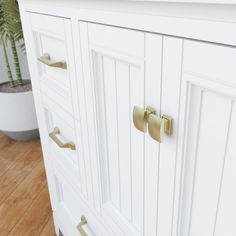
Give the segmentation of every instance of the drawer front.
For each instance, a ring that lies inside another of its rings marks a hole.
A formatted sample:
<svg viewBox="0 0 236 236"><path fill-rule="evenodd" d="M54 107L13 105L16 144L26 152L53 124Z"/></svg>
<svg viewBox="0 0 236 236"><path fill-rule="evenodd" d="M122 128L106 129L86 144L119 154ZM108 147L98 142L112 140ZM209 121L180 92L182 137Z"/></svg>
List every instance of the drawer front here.
<svg viewBox="0 0 236 236"><path fill-rule="evenodd" d="M76 137L79 132L80 134L78 122L80 121L76 121L55 103L46 95L41 92L42 106L45 127L44 128L46 131L44 137L43 137L47 147L46 155L46 159L49 159L51 168L50 171L53 180L54 198L54 208L55 220L59 234L59 229L63 235L70 236L80 235L77 227L81 220L81 216L85 215L88 223L82 227L88 236L98 235L96 236L107 236L112 234L100 220L100 215L93 211L88 203L87 193L88 184L84 167L83 152L81 145L81 141ZM68 148L64 148L59 146L50 135L55 129L56 126L61 132L55 136L64 144L72 142L75 144L75 150Z"/></svg>
<svg viewBox="0 0 236 236"><path fill-rule="evenodd" d="M92 212L80 197L80 195L64 177L58 169L53 169L56 193L56 202L54 211L56 227L58 231L60 230L61 233L66 236L82 235L78 232L84 231L87 236L106 236L114 234L109 231L103 223L99 221L100 216ZM86 222L82 223L83 221L82 217L86 218Z"/></svg>
<svg viewBox="0 0 236 236"><path fill-rule="evenodd" d="M38 87L45 93L60 104L65 109L72 114L72 104L71 83L73 75L72 71L73 63L74 62L70 59L74 57L70 53L72 45L70 41L72 37L70 29L70 21L67 19L56 17L32 13L29 13L30 31L32 37L32 42L29 49L34 51L33 56L35 58L29 58L35 61L37 70L36 74L36 78L33 78Z"/></svg>
<svg viewBox="0 0 236 236"><path fill-rule="evenodd" d="M82 210L79 203L78 198L75 193L71 189L60 172L56 169L54 169L54 175L53 173L54 178L54 182L56 193L56 200L54 212L55 216L56 229L64 235L67 236L72 235L70 236L80 235L76 227L79 223L79 217L82 216Z"/></svg>
<svg viewBox="0 0 236 236"><path fill-rule="evenodd" d="M52 160L52 164L55 168L57 167L69 181L71 181L75 186L80 188L81 184L80 185L81 179L79 167L80 166L79 159L79 148L77 144L74 123L74 119L49 98L45 94L41 93L42 98L42 102L44 117L45 128L46 130L44 140L46 138L47 150L50 154Z"/></svg>

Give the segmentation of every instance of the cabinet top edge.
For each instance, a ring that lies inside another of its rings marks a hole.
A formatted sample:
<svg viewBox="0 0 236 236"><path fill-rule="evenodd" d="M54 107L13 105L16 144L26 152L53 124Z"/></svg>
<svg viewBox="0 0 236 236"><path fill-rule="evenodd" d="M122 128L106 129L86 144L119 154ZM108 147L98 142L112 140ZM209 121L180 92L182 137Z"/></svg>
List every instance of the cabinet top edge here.
<svg viewBox="0 0 236 236"><path fill-rule="evenodd" d="M114 0L110 1L106 0L44 0L37 1L33 0L17 0L22 5L27 6L27 8L37 9L37 5L38 6L45 8L63 9L64 13L74 11L75 12L83 10L101 11L108 12L116 12L132 14L147 15L157 16L176 17L194 19L209 20L229 22L236 22L236 0L167 0L121 0L123 1Z"/></svg>
<svg viewBox="0 0 236 236"><path fill-rule="evenodd" d="M235 28L236 22L236 0L234 5L226 4L216 4L190 3L191 0L186 3L177 3L178 0L172 0L172 2L149 1L127 0L118 1L116 0L107 1L101 0L49 0L42 0L38 1L32 0L18 0L20 5L21 13L29 11L30 12L40 13L89 22L93 22L127 28L134 29L166 35L185 38L189 38L198 40L212 42L229 45L236 46ZM210 0L215 3L217 0ZM208 0L199 0L203 2ZM218 0L218 3L224 1Z"/></svg>
<svg viewBox="0 0 236 236"><path fill-rule="evenodd" d="M216 5L214 4L227 5L236 5L236 0L124 0L120 1L116 0L111 1L105 0L57 0L45 1L47 0L41 0L40 2L48 5L55 4L66 4L68 7L68 2L74 4L72 5L76 4L78 7L92 4L103 3L101 4L107 3L105 4L118 3L123 4L131 2L134 3L149 3L156 4L160 3L179 4L211 4ZM18 2L22 2L38 4L35 0L18 0Z"/></svg>

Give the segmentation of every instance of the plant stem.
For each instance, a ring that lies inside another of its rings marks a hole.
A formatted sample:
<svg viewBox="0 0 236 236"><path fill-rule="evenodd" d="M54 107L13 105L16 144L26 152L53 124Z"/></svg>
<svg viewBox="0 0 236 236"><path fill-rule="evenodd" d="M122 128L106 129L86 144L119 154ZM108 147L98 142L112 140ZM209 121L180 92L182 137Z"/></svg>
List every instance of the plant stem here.
<svg viewBox="0 0 236 236"><path fill-rule="evenodd" d="M23 83L21 72L19 60L17 51L15 41L13 37L10 37L11 48L12 50L14 63L16 72L17 84L22 85Z"/></svg>
<svg viewBox="0 0 236 236"><path fill-rule="evenodd" d="M10 66L8 57L6 49L6 46L3 40L2 39L3 50L6 64L7 70L8 79L11 87L15 86L14 85L13 75L12 77L12 75Z"/></svg>

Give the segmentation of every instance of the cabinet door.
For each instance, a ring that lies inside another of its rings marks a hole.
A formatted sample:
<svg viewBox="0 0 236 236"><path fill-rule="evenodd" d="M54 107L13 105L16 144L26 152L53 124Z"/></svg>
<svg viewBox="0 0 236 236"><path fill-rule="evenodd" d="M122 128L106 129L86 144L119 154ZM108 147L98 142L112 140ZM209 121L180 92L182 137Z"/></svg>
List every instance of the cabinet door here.
<svg viewBox="0 0 236 236"><path fill-rule="evenodd" d="M235 216L236 218L236 191L235 187L236 171L236 148L235 144L236 136L236 107L235 103L236 99L236 69L235 65L236 57L236 48L211 44L171 38L165 38L164 44L162 113L173 113L175 109L179 109L179 119L175 124L178 133L176 154L175 152L176 161L171 163L169 167L162 168L164 163L161 164L159 176L162 176L162 171L172 172L172 177L169 176L166 180L172 180L172 186L168 187L174 190L174 194L170 195L174 203L173 214L173 226L172 224L173 235L186 236L195 236L224 235L231 236L236 235ZM182 58L179 59L179 72L175 73L172 69L174 65L165 66L165 58L171 58L175 57L173 52L179 48L182 52ZM167 162L166 150L161 150L162 158ZM171 146L168 138L161 149L165 149L165 145ZM163 195L163 190L159 187L159 193ZM164 231L158 235L172 235L170 234L163 234ZM173 88L173 84L179 84Z"/></svg>
<svg viewBox="0 0 236 236"><path fill-rule="evenodd" d="M152 236L156 235L158 178L159 144L133 127L132 112L135 105L142 107L151 106L160 112L161 63L162 55L162 36L148 34L141 32L89 23L80 22L81 51L84 73L84 89L85 93L84 112L86 123L82 124L89 136L87 157L91 167L90 185L91 189L91 201L94 205L94 209L100 213L102 223L112 229L115 235L144 235Z"/></svg>

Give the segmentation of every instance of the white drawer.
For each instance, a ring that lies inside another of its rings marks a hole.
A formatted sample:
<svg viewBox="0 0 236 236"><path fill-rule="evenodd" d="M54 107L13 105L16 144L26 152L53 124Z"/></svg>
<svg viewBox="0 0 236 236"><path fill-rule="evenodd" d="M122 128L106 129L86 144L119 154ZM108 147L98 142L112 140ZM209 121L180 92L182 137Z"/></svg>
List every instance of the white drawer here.
<svg viewBox="0 0 236 236"><path fill-rule="evenodd" d="M56 222L56 227L58 231L57 233L60 231L63 235L68 236L72 235L70 236L80 235L76 227L79 223L79 216L82 216L82 211L80 207L80 205L78 201L78 196L73 192L60 173L56 170L55 169L54 176L54 181L56 193L55 205L54 214L56 219L55 224Z"/></svg>
<svg viewBox="0 0 236 236"><path fill-rule="evenodd" d="M46 139L47 151L51 157L53 166L61 171L64 176L76 187L80 188L80 181L79 158L79 148L76 141L76 137L74 119L67 113L57 104L55 103L49 98L45 94L41 93L42 99L43 112L46 131L45 133L44 142ZM60 146L60 141L64 146ZM59 132L53 132L57 130Z"/></svg>
<svg viewBox="0 0 236 236"><path fill-rule="evenodd" d="M82 229L89 236L99 236L114 235L111 231L107 229L105 224L100 221L100 215L90 209L80 197L80 194L72 187L71 183L67 182L61 172L56 169L53 170L54 176L55 185L56 193L56 201L55 208L54 212L56 220L56 228L61 231L62 234L66 236L73 236L80 235L78 228ZM87 222L82 226L78 227L81 222L81 217L84 216Z"/></svg>
<svg viewBox="0 0 236 236"><path fill-rule="evenodd" d="M73 62L70 58L74 57L70 54L72 45L70 40L72 39L70 28L70 20L62 18L32 13L29 13L29 18L31 30L33 44L30 48L34 50L34 58L29 58L36 61L37 67L36 78L33 79L36 85L45 93L50 97L60 104L63 108L72 114L72 105L71 82L72 78L74 74L72 72Z"/></svg>

